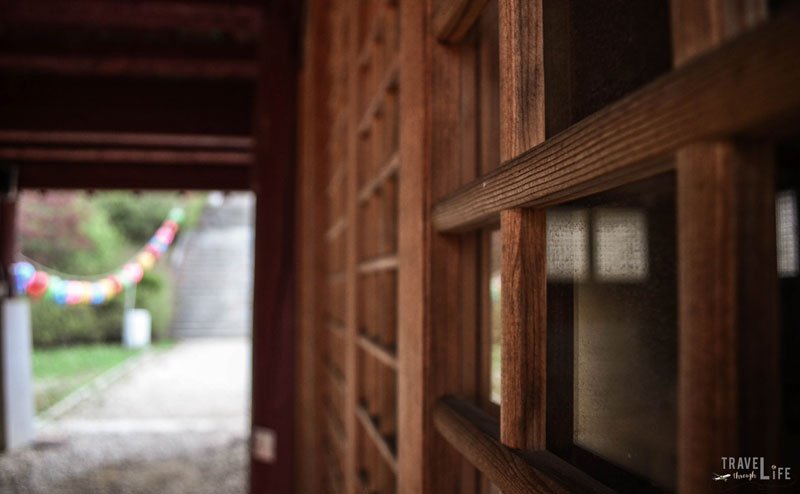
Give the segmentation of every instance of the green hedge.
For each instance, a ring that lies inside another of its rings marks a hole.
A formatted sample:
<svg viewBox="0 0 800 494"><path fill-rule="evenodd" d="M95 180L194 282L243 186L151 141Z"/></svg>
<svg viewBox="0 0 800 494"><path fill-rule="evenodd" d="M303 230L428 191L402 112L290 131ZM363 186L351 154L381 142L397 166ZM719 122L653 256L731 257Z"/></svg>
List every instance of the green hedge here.
<svg viewBox="0 0 800 494"><path fill-rule="evenodd" d="M125 296L121 295L107 303L99 306L62 306L48 300L33 301L31 307L34 346L45 347L87 343L120 342L121 336ZM136 308L147 309L151 314L153 339L157 341L167 338L173 310L173 288L171 280L166 270L158 269L151 272L146 273L136 292Z"/></svg>

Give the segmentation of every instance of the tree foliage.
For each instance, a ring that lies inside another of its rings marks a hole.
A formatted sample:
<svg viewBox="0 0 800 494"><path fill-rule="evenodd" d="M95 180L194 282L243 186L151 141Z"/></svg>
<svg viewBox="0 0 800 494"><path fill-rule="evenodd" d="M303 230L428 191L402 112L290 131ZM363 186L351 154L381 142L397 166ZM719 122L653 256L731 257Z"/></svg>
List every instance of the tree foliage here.
<svg viewBox="0 0 800 494"><path fill-rule="evenodd" d="M178 203L186 207L190 221L194 222L202 209L203 197L198 195L180 197L173 193L153 193L105 192L90 196L74 192L50 192L46 194L24 193L20 202L19 226L21 251L24 255L51 270L73 276L98 276L117 269L145 244L166 216L170 208ZM102 306L60 306L48 301L37 301L32 304L32 321L35 345L44 346L112 341L120 341L125 296L121 296ZM166 336L172 316L173 288L169 270L163 259L155 270L147 273L137 288L136 306L151 311L153 332L156 339Z"/></svg>

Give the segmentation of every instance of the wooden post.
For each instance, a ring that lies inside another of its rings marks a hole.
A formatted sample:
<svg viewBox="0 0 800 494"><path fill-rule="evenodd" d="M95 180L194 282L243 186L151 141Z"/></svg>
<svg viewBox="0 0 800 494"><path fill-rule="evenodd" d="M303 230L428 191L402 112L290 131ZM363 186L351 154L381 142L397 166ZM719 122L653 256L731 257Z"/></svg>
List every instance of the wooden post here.
<svg viewBox="0 0 800 494"><path fill-rule="evenodd" d="M546 272L546 218L544 210L526 209L504 210L501 216L502 260L502 331L501 438L505 444L514 448L542 450L546 448L545 438L546 424L546 335L547 331Z"/></svg>
<svg viewBox="0 0 800 494"><path fill-rule="evenodd" d="M778 330L774 203L774 164L768 144L719 141L694 144L680 150L676 156L677 187L679 287L679 406L678 487L681 492L713 492L708 472L721 469L721 457L738 455L776 457L779 404ZM680 65L709 50L766 18L766 1L734 2L672 0L673 52L675 65Z"/></svg>
<svg viewBox="0 0 800 494"><path fill-rule="evenodd" d="M322 346L326 330L323 306L326 285L324 256L325 238L325 169L328 165L327 150L330 120L327 103L330 78L326 69L327 60L330 55L329 0L314 0L309 3L309 12L305 28L304 64L300 94L301 104L301 141L298 147L302 153L297 185L298 263L297 271L299 284L298 296L297 383L297 439L295 483L297 493L322 492L322 432L327 422L323 409L322 384L326 370L322 363Z"/></svg>
<svg viewBox="0 0 800 494"><path fill-rule="evenodd" d="M427 207L426 189L429 180L430 160L427 150L428 102L426 95L428 58L426 47L427 33L424 2L401 2L399 6L401 31L400 54L401 65L399 102L400 120L399 173L402 178L399 187L400 208L399 215L399 263L402 267L398 274L398 427L398 492L416 494L423 492L427 454L427 436L435 431L426 425L425 402L425 386L427 354L426 338L429 318L427 313L428 285L426 277L428 233L426 229Z"/></svg>
<svg viewBox="0 0 800 494"><path fill-rule="evenodd" d="M513 209L501 213L501 227L503 248L502 265L502 320L503 330L501 418L501 441L512 448L545 449L546 398L546 223L544 210ZM500 48L501 160L505 161L542 142L545 137L542 13L542 1L504 0L500 2Z"/></svg>
<svg viewBox="0 0 800 494"><path fill-rule="evenodd" d="M295 354L294 333L294 183L295 156L297 60L294 25L290 20L266 15L264 21L261 67L255 112L256 132L256 163L253 187L256 193L253 304L252 413L253 451L251 455L250 493L274 492L288 493L293 491ZM258 455L256 446L264 446Z"/></svg>
<svg viewBox="0 0 800 494"><path fill-rule="evenodd" d="M343 235L345 244L344 275L344 378L344 407L343 414L347 448L344 454L344 492L356 492L358 483L357 473L359 448L358 444L359 424L357 416L358 406L358 376L359 368L357 364L358 308L358 240L359 228L357 215L359 134L358 129L361 117L359 101L363 97L359 90L359 66L358 62L359 42L359 18L360 2L344 2L342 6L348 19L346 50L348 57L343 66L347 73L347 95L348 109L346 127L346 162L339 164L344 168L343 209L346 225Z"/></svg>

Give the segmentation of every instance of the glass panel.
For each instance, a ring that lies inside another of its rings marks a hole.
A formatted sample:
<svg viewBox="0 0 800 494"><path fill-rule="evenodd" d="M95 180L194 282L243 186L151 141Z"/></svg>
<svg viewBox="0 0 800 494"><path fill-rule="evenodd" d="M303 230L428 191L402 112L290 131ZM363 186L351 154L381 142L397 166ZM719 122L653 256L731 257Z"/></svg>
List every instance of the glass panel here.
<svg viewBox="0 0 800 494"><path fill-rule="evenodd" d="M502 245L500 231L495 229L490 235L490 257L489 262L490 272L489 276L490 318L491 350L491 401L500 405L501 395L501 343L502 337L501 314L501 265Z"/></svg>
<svg viewBox="0 0 800 494"><path fill-rule="evenodd" d="M782 445L781 457L785 465L800 465L800 375L797 371L797 357L800 352L800 275L800 229L798 223L798 196L800 196L800 168L796 165L800 159L800 141L796 138L779 146L777 154L778 159L776 193L776 226L777 268L779 280L779 293L781 332L781 347L782 425L781 437Z"/></svg>
<svg viewBox="0 0 800 494"><path fill-rule="evenodd" d="M776 202L776 217L777 249L778 272L781 278L785 278L797 276L800 269L798 257L798 225L797 198L795 190L785 190L777 193Z"/></svg>
<svg viewBox="0 0 800 494"><path fill-rule="evenodd" d="M670 174L614 190L551 210L548 214L548 338L561 339L548 361L557 379L548 383L562 388L551 395L564 402L560 409L572 407L572 422L564 436L569 446L555 449L559 455L569 450L570 462L577 457L598 457L665 488L674 487L676 462L677 334L676 241L674 176Z"/></svg>

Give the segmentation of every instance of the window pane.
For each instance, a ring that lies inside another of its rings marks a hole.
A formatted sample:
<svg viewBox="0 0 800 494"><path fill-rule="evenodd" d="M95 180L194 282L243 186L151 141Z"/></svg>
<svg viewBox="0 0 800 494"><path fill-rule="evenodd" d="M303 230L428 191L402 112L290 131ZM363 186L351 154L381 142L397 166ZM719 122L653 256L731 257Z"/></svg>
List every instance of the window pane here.
<svg viewBox="0 0 800 494"><path fill-rule="evenodd" d="M798 222L798 198L800 194L800 168L796 165L800 159L800 146L796 137L792 142L784 143L778 148L778 159L776 193L776 240L777 268L779 280L779 297L781 329L781 371L782 403L781 458L788 465L800 465L800 375L797 371L797 357L800 352L800 284L800 261L799 257L800 241L800 226Z"/></svg>
<svg viewBox="0 0 800 494"><path fill-rule="evenodd" d="M556 445L557 453L574 462L579 458L600 458L662 487L673 488L676 462L677 318L675 197L673 175L665 175L553 209L548 214L548 339L555 339L548 347L550 371L556 376L547 385L557 387L552 394L563 414L572 409L572 422L561 436L569 445Z"/></svg>
<svg viewBox="0 0 800 494"><path fill-rule="evenodd" d="M491 361L491 401L500 405L501 395L501 341L502 337L501 314L501 259L502 247L500 230L492 230L490 237L490 268L489 285L490 307Z"/></svg>
<svg viewBox="0 0 800 494"><path fill-rule="evenodd" d="M778 272L781 277L785 278L797 276L800 269L800 263L798 259L798 217L796 192L790 189L778 192L776 199L776 219Z"/></svg>

